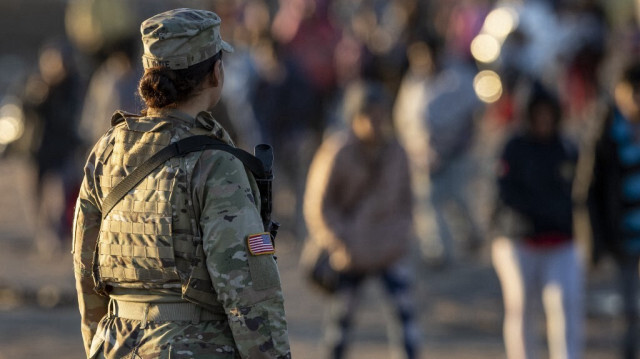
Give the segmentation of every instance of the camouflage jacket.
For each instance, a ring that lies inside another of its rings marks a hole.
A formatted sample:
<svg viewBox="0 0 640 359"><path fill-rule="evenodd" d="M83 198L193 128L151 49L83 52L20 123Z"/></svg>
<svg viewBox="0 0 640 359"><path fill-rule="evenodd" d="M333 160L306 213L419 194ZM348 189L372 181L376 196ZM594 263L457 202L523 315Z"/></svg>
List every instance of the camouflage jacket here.
<svg viewBox="0 0 640 359"><path fill-rule="evenodd" d="M107 194L100 182L114 174L104 172L104 154L109 151L113 152L110 156L127 156L109 147L118 131L165 132L173 142L192 135L206 133L231 144L229 136L209 113L203 112L194 118L174 110L151 113L146 117L133 117L113 116L119 120L98 142L90 153L84 172L84 177L77 203L74 221L73 256L79 306L82 319L81 326L85 349L89 355L92 345L104 343L103 356L117 358L127 356L146 358L182 357L180 353L192 357L210 357L214 352L225 358L289 358L290 354L281 285L275 259L270 255L251 255L247 243L247 237L263 231L259 210L259 194L253 177L233 155L221 151L209 150L188 154L184 158L191 198L202 238L207 270L218 302L211 305L222 307L228 319L221 323L186 324L182 322L153 323L144 329L134 321L106 316L109 297L96 293L92 274L94 255L100 235L102 218L101 205ZM133 284L138 301L162 301L163 297L180 300L180 285L164 285L158 288L143 282ZM125 177L133 169L124 166L120 175Z"/></svg>

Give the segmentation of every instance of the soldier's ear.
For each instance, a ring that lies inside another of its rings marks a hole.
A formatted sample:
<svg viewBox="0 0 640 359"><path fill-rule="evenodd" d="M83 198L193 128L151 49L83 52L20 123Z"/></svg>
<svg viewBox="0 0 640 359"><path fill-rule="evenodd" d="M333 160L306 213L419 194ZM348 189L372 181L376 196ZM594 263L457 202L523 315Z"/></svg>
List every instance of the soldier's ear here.
<svg viewBox="0 0 640 359"><path fill-rule="evenodd" d="M213 70L211 74L212 78L212 83L214 87L218 87L222 82L223 71L222 64L222 60L218 60L214 65L214 66Z"/></svg>

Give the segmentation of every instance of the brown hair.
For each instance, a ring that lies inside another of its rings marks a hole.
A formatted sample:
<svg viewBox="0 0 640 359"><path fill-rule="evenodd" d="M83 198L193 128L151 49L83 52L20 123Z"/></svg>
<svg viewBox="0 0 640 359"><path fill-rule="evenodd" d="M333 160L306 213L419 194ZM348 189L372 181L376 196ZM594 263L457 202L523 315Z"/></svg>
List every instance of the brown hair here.
<svg viewBox="0 0 640 359"><path fill-rule="evenodd" d="M197 90L206 77L213 69L217 61L222 59L222 53L221 51L212 57L206 60L191 66L185 69L173 70L166 67L153 67L146 70L139 83L138 91L148 108L160 108L171 107L190 98Z"/></svg>

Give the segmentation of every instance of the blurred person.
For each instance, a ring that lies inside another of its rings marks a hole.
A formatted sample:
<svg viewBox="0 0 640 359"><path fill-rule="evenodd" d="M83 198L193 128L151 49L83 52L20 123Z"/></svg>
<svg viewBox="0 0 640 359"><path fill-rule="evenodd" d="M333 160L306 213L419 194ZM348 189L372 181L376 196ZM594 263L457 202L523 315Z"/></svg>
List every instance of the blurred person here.
<svg viewBox="0 0 640 359"><path fill-rule="evenodd" d="M445 269L455 262L457 239L463 238L468 249L474 253L482 244L483 230L474 207L479 196L470 196L471 187L477 184L477 170L473 150L477 130L476 121L483 108L473 89L473 80L477 70L470 59L469 48L471 40L478 33L487 10L487 1L474 2L458 0L445 2L431 2L415 8L431 14L432 20L420 28L413 27L415 35L429 43L415 42L408 47L409 68L401 84L399 95L409 117L397 116L395 121L412 122L411 117L418 115L422 123L413 125L411 130L404 126L397 126L402 131L406 131L402 138L411 144L408 148L415 173L421 172L421 176L414 176L416 194L427 199L416 204L419 211L416 223L423 253L428 263L438 269ZM407 95L419 100L406 100ZM433 217L433 225L429 217Z"/></svg>
<svg viewBox="0 0 640 359"><path fill-rule="evenodd" d="M455 0L448 2L441 2L434 6L443 8L437 16L441 17L438 21L440 26L439 30L444 38L444 51L452 54L457 57L464 58L471 58L471 42L479 33L483 26L484 20L489 12L492 1L486 0Z"/></svg>
<svg viewBox="0 0 640 359"><path fill-rule="evenodd" d="M440 67L432 77L430 83L425 84L428 89L423 100L423 120L429 135L427 156L430 181L430 199L434 212L439 240L443 251L438 265L445 267L454 261L454 240L465 232L467 247L474 252L482 244L483 232L473 206L475 197L470 195L471 187L476 179L477 171L472 151L476 130L476 118L482 109L482 105L477 97L473 88L473 80L476 73L474 67L466 58L450 53L441 59ZM456 217L450 217L450 208L455 210ZM462 227L455 225L454 220L462 224ZM464 232L458 230L464 228Z"/></svg>
<svg viewBox="0 0 640 359"><path fill-rule="evenodd" d="M419 17L417 1L395 0L379 0L365 1L333 0L331 6L331 19L342 28L342 37L336 49L338 84L346 77L362 73L364 78L375 79L384 83L394 94L400 85L408 64L406 55L409 39L412 39L412 22L428 22ZM357 71L344 72L350 68L343 66L349 64L350 57L354 58L353 45L354 41L358 43L360 47L357 61L360 67Z"/></svg>
<svg viewBox="0 0 640 359"><path fill-rule="evenodd" d="M504 335L507 357L511 359L537 358L535 329L538 318L536 314L538 301L542 299L546 317L549 358L581 358L582 346L583 297L583 274L572 232L572 186L577 158L577 148L559 131L562 114L558 99L539 85L534 85L524 113L524 131L515 133L507 142L502 153L498 177L499 206L497 216L505 228L498 228L500 236L494 240L492 251L493 263L501 283L505 310Z"/></svg>
<svg viewBox="0 0 640 359"><path fill-rule="evenodd" d="M422 118L424 102L429 102L431 93L429 85L434 82L435 66L433 55L431 48L426 42L418 41L409 46L408 52L409 68L404 77L399 89L394 108L394 122L398 137L409 155L410 160L415 162L414 166L424 168L428 165L426 159L428 136L427 129Z"/></svg>
<svg viewBox="0 0 640 359"><path fill-rule="evenodd" d="M414 205L415 231L420 243L423 255L428 259L434 255L430 241L432 229L436 227L433 221L433 215L429 195L429 171L427 158L429 133L423 117L423 104L429 102L432 95L431 87L435 73L435 67L431 46L421 41L416 41L410 45L408 50L409 68L404 76L399 88L394 107L393 116L398 139L406 150L410 164Z"/></svg>
<svg viewBox="0 0 640 359"><path fill-rule="evenodd" d="M594 107L600 96L599 70L605 56L607 33L606 21L603 9L593 1L582 4L565 5L559 17L559 21L562 31L562 46L559 55L567 70L563 72L561 81L563 89L562 93L566 94L564 101L568 114L568 119L574 121L574 126L584 128L584 119L588 118L594 111Z"/></svg>
<svg viewBox="0 0 640 359"><path fill-rule="evenodd" d="M409 263L408 254L412 236L412 199L408 162L404 151L395 138L390 117L391 99L380 84L363 82L350 85L345 94L345 119L351 124L347 130L336 132L324 141L315 156L309 172L305 196L304 212L309 232L309 240L329 252L331 266L341 273L341 281L330 305L329 324L326 330L328 358L344 358L350 341L353 319L358 307L362 286L366 279L373 277L380 279L389 295L400 323L401 336L399 345L403 347L407 358L417 358L419 354L419 331L412 297L412 269ZM392 331L392 336L397 337L397 333Z"/></svg>
<svg viewBox="0 0 640 359"><path fill-rule="evenodd" d="M566 43L564 37L564 29L559 22L558 15L552 5L545 1L528 1L514 7L518 16L517 27L507 37L501 49L500 59L502 71L516 77L534 78L546 83L556 83L563 74L559 59L561 49L573 47L572 43ZM512 82L517 83L517 79Z"/></svg>
<svg viewBox="0 0 640 359"><path fill-rule="evenodd" d="M305 180L309 162L319 141L318 136L314 128L313 115L308 114L315 104L315 93L308 79L293 60L283 56L277 44L270 39L264 37L252 49L252 61L255 73L253 85L249 90L250 105L266 142L275 144L274 153L280 160L276 163L279 180L277 186L278 206L284 216L280 217L286 221L284 227L293 229L290 234L297 239L305 238L304 220L302 213Z"/></svg>
<svg viewBox="0 0 640 359"><path fill-rule="evenodd" d="M298 65L302 75L309 83L313 92L313 101L307 111L308 120L317 139L319 139L325 124L326 108L336 86L335 50L340 38L340 29L336 28L331 16L331 0L279 0L280 7L274 17L271 30L274 39L281 47L281 56L286 63L290 61Z"/></svg>
<svg viewBox="0 0 640 359"><path fill-rule="evenodd" d="M35 193L37 210L36 241L36 249L43 254L51 254L51 250L62 249L63 241L69 239L73 205L80 179L75 175L76 155L80 141L76 130L81 92L81 82L75 66L72 47L64 41L55 41L46 45L41 49L38 61L39 71L29 78L25 91L24 103L27 120L33 122L35 129L32 135L32 150L37 172L36 177Z"/></svg>
<svg viewBox="0 0 640 359"><path fill-rule="evenodd" d="M592 171L580 175L592 176L588 203L593 237L593 258L596 263L606 254L611 254L619 267L620 288L623 300L624 318L626 329L622 345L622 359L637 358L638 340L638 267L640 255L640 191L639 169L640 161L640 96L640 62L636 61L627 67L614 88L614 101L610 111L601 121L594 153Z"/></svg>
<svg viewBox="0 0 640 359"><path fill-rule="evenodd" d="M214 11L224 18L232 20L222 29L224 38L232 38L234 42L234 53L230 54L225 68L226 72L225 84L221 100L226 106L229 117L238 136L239 145L247 145L260 142L265 140L264 136L251 106L247 106L253 89L258 79L252 52L258 39L268 33L271 19L267 4L262 0L253 0L248 2L232 0L215 1Z"/></svg>
<svg viewBox="0 0 640 359"><path fill-rule="evenodd" d="M88 146L92 145L109 129L111 125L108 119L118 109L137 114L142 107L142 103L136 95L138 82L142 71L134 60L138 55L139 50L136 37L131 36L121 40L111 53L99 66L91 77L84 102L79 126L81 135Z"/></svg>
<svg viewBox="0 0 640 359"><path fill-rule="evenodd" d="M326 92L335 86L335 70L333 66L333 51L339 36L339 31L331 21L330 12L331 0L279 0L278 10L273 19L271 30L274 40L283 45L287 54L300 63L307 76L311 79L318 91Z"/></svg>
<svg viewBox="0 0 640 359"><path fill-rule="evenodd" d="M147 107L140 116L117 111L112 118L112 126L91 151L85 169L85 175L76 207L73 254L84 347L88 358L171 357L208 358L213 355L232 358L291 358L281 285L274 256L275 250L260 215L260 194L254 177L238 158L225 150L200 150L167 160L156 167L130 190L121 191L120 181L126 181L134 170L142 171L153 154L183 139L201 135L216 139L227 150L234 146L230 137L209 112L220 100L224 79L223 53L234 49L220 37L220 17L213 12L189 9L175 9L151 17L141 24L144 73L139 86L139 92Z"/></svg>

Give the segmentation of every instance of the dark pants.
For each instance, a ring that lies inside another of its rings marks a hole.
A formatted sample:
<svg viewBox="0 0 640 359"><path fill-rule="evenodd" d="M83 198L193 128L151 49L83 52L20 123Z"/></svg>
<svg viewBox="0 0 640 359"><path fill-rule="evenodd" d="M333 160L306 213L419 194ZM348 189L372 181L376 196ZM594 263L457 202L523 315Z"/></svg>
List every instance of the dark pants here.
<svg viewBox="0 0 640 359"><path fill-rule="evenodd" d="M620 280L621 290L624 306L624 314L626 329L623 341L623 359L635 359L637 356L638 342L638 280L639 256L626 256L620 259Z"/></svg>
<svg viewBox="0 0 640 359"><path fill-rule="evenodd" d="M399 323L399 329L390 331L390 335L397 338L397 342L401 343L408 359L417 358L420 336L418 326L415 320L415 311L411 294L411 279L407 268L400 266L395 266L384 271L375 277L379 277L395 308L395 313ZM340 288L335 296L331 308L329 329L326 334L330 353L329 358L338 359L345 357L350 331L353 323L353 319L359 303L359 293L364 282L369 276L363 275L346 274L342 280Z"/></svg>

